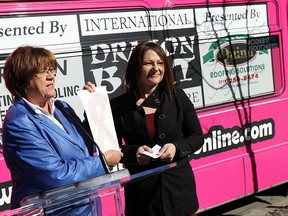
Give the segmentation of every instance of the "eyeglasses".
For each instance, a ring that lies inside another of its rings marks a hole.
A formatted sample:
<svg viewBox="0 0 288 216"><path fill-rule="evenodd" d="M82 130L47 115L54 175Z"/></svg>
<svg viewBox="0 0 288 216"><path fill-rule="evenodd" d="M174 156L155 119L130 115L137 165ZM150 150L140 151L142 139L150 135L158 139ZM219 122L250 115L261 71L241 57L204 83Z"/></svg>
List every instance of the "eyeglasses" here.
<svg viewBox="0 0 288 216"><path fill-rule="evenodd" d="M47 76L51 74L51 75L56 76L57 72L58 71L54 68L48 68L50 69L46 69L34 75L40 77Z"/></svg>

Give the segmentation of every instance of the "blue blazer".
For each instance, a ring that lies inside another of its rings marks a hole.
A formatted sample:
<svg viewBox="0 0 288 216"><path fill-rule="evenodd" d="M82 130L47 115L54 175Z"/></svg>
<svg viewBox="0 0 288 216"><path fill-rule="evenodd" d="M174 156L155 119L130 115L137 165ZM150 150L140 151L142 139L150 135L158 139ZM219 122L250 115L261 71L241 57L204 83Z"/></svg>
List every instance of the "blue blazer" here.
<svg viewBox="0 0 288 216"><path fill-rule="evenodd" d="M98 156L90 156L87 148L85 144L85 136L81 131L77 129L77 125L69 117L64 115L59 109L55 108L55 116L62 124L66 131L61 129L45 116L34 112L21 98L16 98L13 105L8 110L3 123L3 144L4 158L11 173L13 184L11 203L11 208L17 208L24 197L51 189L74 183L79 181L105 174L104 168ZM62 100L65 109L81 122L71 107Z"/></svg>

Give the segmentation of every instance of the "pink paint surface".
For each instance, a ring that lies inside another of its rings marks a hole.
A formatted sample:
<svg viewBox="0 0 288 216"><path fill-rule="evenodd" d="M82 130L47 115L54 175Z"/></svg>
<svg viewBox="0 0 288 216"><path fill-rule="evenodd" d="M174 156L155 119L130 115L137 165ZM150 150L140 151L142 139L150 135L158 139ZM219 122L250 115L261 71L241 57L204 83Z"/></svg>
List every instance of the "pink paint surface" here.
<svg viewBox="0 0 288 216"><path fill-rule="evenodd" d="M0 178L0 182L4 182L12 180L11 179L10 172L7 167L5 162L4 159L0 153L0 167L1 173Z"/></svg>

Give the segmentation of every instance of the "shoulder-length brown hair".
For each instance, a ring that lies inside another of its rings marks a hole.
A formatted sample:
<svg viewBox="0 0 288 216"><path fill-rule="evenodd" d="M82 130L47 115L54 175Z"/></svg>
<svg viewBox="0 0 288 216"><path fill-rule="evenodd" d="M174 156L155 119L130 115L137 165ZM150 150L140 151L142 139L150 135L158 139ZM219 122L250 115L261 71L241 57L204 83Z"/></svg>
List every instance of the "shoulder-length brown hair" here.
<svg viewBox="0 0 288 216"><path fill-rule="evenodd" d="M170 101L174 98L176 89L175 84L174 76L168 58L165 53L161 46L156 43L148 41L143 41L138 44L133 50L127 64L124 80L123 84L127 91L130 96L136 93L137 97L140 96L140 91L138 83L142 65L143 65L143 59L145 52L149 50L153 50L160 58L163 62L165 71L164 76L162 80L159 84L167 89Z"/></svg>
<svg viewBox="0 0 288 216"><path fill-rule="evenodd" d="M5 82L6 86L12 95L16 97L26 97L26 91L29 86L29 82L36 74L41 72L49 67L57 68L57 61L55 57L52 52L46 49L40 47L26 46L21 46L14 50L8 57L4 65L3 75Z"/></svg>

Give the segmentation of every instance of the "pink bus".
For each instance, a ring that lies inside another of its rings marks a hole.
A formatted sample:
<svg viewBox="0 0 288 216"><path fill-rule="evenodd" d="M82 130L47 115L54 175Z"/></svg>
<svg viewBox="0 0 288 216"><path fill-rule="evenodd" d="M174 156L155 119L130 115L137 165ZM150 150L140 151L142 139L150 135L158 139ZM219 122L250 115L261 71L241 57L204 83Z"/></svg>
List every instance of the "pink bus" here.
<svg viewBox="0 0 288 216"><path fill-rule="evenodd" d="M123 1L93 0L9 1L1 0L0 5L0 63L1 75L6 56L18 46L29 44L42 46L53 51L59 63L56 82L58 99L66 100L76 111L82 117L84 112L76 92L89 80L100 86L106 86L110 99L121 93L121 82L127 61L132 50L139 41L148 39L159 42L166 51L171 61L177 85L185 91L195 106L205 135L205 142L202 148L192 156L191 165L194 169L200 206L200 212L252 194L280 184L288 183L287 167L288 163L288 116L285 111L288 106L288 91L286 87L288 71L288 49L287 0L231 0L227 1L219 0L196 1L188 0L137 0ZM0 213L9 208L12 185L9 171L0 151ZM0 128L6 112L12 102L12 98L5 86L4 81L0 75L0 111L1 115ZM107 193L102 199L102 208L104 216L115 215L116 210L110 207L114 195Z"/></svg>

